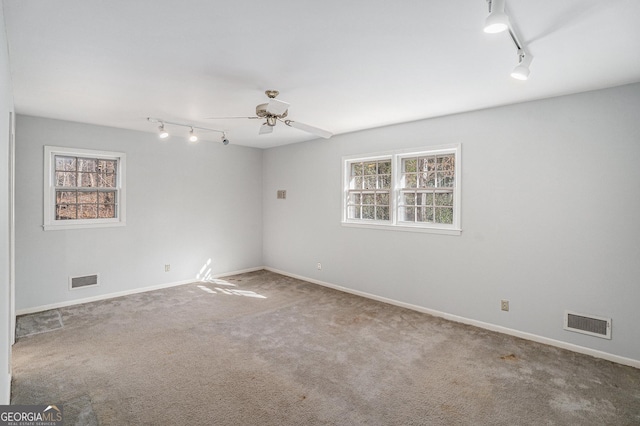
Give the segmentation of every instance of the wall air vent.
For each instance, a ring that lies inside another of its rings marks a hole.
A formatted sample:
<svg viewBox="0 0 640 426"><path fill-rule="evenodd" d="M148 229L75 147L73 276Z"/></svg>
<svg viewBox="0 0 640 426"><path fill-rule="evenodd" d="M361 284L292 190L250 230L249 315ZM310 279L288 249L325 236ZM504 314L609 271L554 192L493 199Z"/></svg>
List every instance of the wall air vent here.
<svg viewBox="0 0 640 426"><path fill-rule="evenodd" d="M611 318L607 318L590 315L575 313L577 312L566 311L564 321L564 329L567 330L602 338L611 339L611 328L612 322Z"/></svg>
<svg viewBox="0 0 640 426"><path fill-rule="evenodd" d="M99 285L99 274L94 274L92 275L73 277L69 277L69 289L72 290L76 289L90 287Z"/></svg>

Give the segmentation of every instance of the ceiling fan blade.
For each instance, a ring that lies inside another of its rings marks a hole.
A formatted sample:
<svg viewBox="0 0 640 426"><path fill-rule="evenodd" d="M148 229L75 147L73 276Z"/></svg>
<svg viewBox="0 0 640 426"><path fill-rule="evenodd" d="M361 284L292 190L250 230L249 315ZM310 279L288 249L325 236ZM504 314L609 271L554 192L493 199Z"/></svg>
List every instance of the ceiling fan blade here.
<svg viewBox="0 0 640 426"><path fill-rule="evenodd" d="M330 138L334 134L329 131L312 126L302 123L290 120L286 120L285 123L286 125L308 132L326 139Z"/></svg>
<svg viewBox="0 0 640 426"><path fill-rule="evenodd" d="M266 122L262 124L259 130L259 135L271 133L273 132L273 126L269 126Z"/></svg>
<svg viewBox="0 0 640 426"><path fill-rule="evenodd" d="M269 101L266 109L268 113L272 115L279 116L285 113L289 109L290 104L273 98L268 100Z"/></svg>
<svg viewBox="0 0 640 426"><path fill-rule="evenodd" d="M253 116L229 116L227 117L207 117L204 119L257 119L261 117Z"/></svg>

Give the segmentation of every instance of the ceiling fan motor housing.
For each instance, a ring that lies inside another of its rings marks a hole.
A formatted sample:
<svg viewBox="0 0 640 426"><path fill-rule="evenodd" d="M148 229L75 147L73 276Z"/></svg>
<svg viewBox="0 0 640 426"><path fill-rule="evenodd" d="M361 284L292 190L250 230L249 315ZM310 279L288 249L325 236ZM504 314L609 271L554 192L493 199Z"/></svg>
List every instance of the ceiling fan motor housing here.
<svg viewBox="0 0 640 426"><path fill-rule="evenodd" d="M275 115L268 112L267 109L269 104L267 103L263 103L265 104L260 104L256 106L256 115L261 118L267 118L272 117L276 118L281 119L285 118L288 114L288 110L287 110L283 113L279 115Z"/></svg>

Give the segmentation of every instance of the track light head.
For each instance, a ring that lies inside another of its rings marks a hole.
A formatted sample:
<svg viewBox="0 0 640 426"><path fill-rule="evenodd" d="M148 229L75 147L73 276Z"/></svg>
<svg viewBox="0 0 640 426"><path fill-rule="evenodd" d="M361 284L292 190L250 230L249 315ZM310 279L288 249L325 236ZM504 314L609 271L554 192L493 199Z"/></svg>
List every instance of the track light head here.
<svg viewBox="0 0 640 426"><path fill-rule="evenodd" d="M221 138L222 142L224 145L228 145L230 141L227 139L226 134L227 133L223 133L222 137Z"/></svg>
<svg viewBox="0 0 640 426"><path fill-rule="evenodd" d="M532 56L523 52L519 52L519 63L514 69L511 73L511 77L518 80L527 80L530 72L529 68L532 60Z"/></svg>
<svg viewBox="0 0 640 426"><path fill-rule="evenodd" d="M159 135L160 139L165 139L169 137L169 133L166 131L164 127L164 123L161 123L160 127L159 125Z"/></svg>
<svg viewBox="0 0 640 426"><path fill-rule="evenodd" d="M194 129L192 127L189 133L189 141L192 142L197 142L198 140L198 136L194 133Z"/></svg>
<svg viewBox="0 0 640 426"><path fill-rule="evenodd" d="M490 12L485 22L484 29L484 33L497 33L502 32L508 30L509 26L509 19L504 10L505 0L488 0L490 9Z"/></svg>

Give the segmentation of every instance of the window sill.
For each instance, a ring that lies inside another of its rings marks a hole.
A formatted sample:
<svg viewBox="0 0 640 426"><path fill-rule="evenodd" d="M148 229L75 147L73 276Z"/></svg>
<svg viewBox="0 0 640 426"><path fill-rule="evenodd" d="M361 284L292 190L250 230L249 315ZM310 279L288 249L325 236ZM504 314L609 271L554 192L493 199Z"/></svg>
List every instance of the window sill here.
<svg viewBox="0 0 640 426"><path fill-rule="evenodd" d="M461 235L462 230L453 228L440 228L419 226L401 225L392 225L377 223L347 222L342 221L342 226L347 227L375 229L394 231L407 232L427 233L445 235L453 235L457 236Z"/></svg>
<svg viewBox="0 0 640 426"><path fill-rule="evenodd" d="M44 231L79 229L102 228L112 227L116 227L125 226L127 222L106 222L84 223L77 223L73 224L69 223L61 224L47 224L43 225Z"/></svg>

